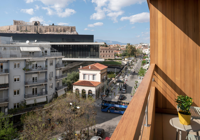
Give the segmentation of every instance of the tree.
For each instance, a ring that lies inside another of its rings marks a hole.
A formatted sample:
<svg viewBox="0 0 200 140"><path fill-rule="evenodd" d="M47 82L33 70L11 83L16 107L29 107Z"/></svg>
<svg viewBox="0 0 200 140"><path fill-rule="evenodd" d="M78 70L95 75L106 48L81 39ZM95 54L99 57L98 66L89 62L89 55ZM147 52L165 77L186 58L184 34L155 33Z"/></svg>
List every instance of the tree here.
<svg viewBox="0 0 200 140"><path fill-rule="evenodd" d="M15 127L14 129L13 122L10 121L10 118L13 116L9 115L4 115L4 113L2 112L0 112L0 139L7 140L11 140L17 137L18 135L17 129Z"/></svg>
<svg viewBox="0 0 200 140"><path fill-rule="evenodd" d="M52 138L53 136L61 133L65 133L65 139L66 139L70 140L74 138L75 132L84 129L89 129L89 127L94 125L95 123L95 116L96 114L95 109L93 103L95 102L92 100L86 99L76 98L75 94L71 94L73 95L62 96L58 98L52 102L46 105L44 109L36 110L34 110L31 114L27 114L24 118L23 120L24 126L25 126L23 131L20 136L21 139L27 139L31 140L40 139L44 139L44 140ZM79 109L75 108L75 106L79 106L81 108ZM69 104L72 103L72 105Z"/></svg>
<svg viewBox="0 0 200 140"><path fill-rule="evenodd" d="M136 51L137 51L135 47L132 45L131 46L128 42L127 47L127 54L129 57L135 55Z"/></svg>
<svg viewBox="0 0 200 140"><path fill-rule="evenodd" d="M144 76L146 72L146 70L141 67L138 73L139 76Z"/></svg>
<svg viewBox="0 0 200 140"><path fill-rule="evenodd" d="M66 84L67 84L68 88L68 90L70 90L74 87L73 86L72 84L77 81L79 80L79 72L77 72L73 71L72 73L68 73L67 78L63 79L63 83Z"/></svg>
<svg viewBox="0 0 200 140"><path fill-rule="evenodd" d="M147 62L148 61L144 60L142 61L142 65L146 64Z"/></svg>
<svg viewBox="0 0 200 140"><path fill-rule="evenodd" d="M108 46L106 42L104 42L104 47L108 47Z"/></svg>

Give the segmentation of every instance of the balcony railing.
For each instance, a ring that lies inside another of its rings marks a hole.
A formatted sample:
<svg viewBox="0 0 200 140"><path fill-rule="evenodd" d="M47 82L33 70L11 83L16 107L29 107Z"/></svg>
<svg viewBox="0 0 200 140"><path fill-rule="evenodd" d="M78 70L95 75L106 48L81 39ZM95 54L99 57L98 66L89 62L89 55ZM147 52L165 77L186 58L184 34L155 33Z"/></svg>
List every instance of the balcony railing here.
<svg viewBox="0 0 200 140"><path fill-rule="evenodd" d="M63 74L59 76L56 76L56 79L64 78L67 77L67 74Z"/></svg>
<svg viewBox="0 0 200 140"><path fill-rule="evenodd" d="M9 70L7 69L0 69L0 74L9 73Z"/></svg>
<svg viewBox="0 0 200 140"><path fill-rule="evenodd" d="M40 92L36 94L29 93L24 95L24 98L31 98L41 96L47 95L47 94L46 90L45 92Z"/></svg>
<svg viewBox="0 0 200 140"><path fill-rule="evenodd" d="M38 84L46 83L47 81L47 79L43 80L39 80L29 81L25 81L25 85Z"/></svg>
<svg viewBox="0 0 200 140"><path fill-rule="evenodd" d="M8 88L9 86L9 84L0 84L0 89L4 88Z"/></svg>
<svg viewBox="0 0 200 140"><path fill-rule="evenodd" d="M62 89L67 88L67 84L59 87L56 87L55 90L59 90Z"/></svg>
<svg viewBox="0 0 200 140"><path fill-rule="evenodd" d="M56 68L66 67L65 66L67 65L65 64L56 64Z"/></svg>
<svg viewBox="0 0 200 140"><path fill-rule="evenodd" d="M7 102L8 102L8 98L1 99L0 97L0 103Z"/></svg>
<svg viewBox="0 0 200 140"><path fill-rule="evenodd" d="M32 55L18 54L0 54L0 58L19 58L34 57L49 57L58 56L62 56L62 53L58 52L51 52L49 55L45 54L36 54Z"/></svg>
<svg viewBox="0 0 200 140"><path fill-rule="evenodd" d="M131 140L146 139L152 139L153 137L153 128L155 113L155 87L151 88L151 84L154 71L155 67L155 64L151 64L151 65L145 76L142 81L125 112L112 135L111 140ZM142 126L145 121L145 125L144 127ZM143 131L141 133L142 128L143 127ZM150 97L149 99L148 101L148 97Z"/></svg>
<svg viewBox="0 0 200 140"><path fill-rule="evenodd" d="M26 72L32 72L45 71L47 70L47 67L36 67L38 68L34 68L28 69L30 68L24 68L23 70Z"/></svg>

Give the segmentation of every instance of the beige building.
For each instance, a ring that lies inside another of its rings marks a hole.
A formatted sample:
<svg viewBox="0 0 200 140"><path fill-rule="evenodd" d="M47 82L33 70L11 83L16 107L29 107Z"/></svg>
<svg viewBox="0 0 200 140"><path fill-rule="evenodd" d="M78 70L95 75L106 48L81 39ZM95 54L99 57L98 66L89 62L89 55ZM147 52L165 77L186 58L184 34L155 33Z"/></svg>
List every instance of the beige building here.
<svg viewBox="0 0 200 140"><path fill-rule="evenodd" d="M37 34L35 33L44 34L79 34L76 31L76 27L74 26L63 26L55 25L53 24L48 26L44 26L38 21L28 22L13 20L13 25L5 26L1 26L0 29L0 33L29 33Z"/></svg>
<svg viewBox="0 0 200 140"><path fill-rule="evenodd" d="M114 59L115 58L114 53L115 55L115 51L119 48L102 47L100 47L100 58L107 59Z"/></svg>

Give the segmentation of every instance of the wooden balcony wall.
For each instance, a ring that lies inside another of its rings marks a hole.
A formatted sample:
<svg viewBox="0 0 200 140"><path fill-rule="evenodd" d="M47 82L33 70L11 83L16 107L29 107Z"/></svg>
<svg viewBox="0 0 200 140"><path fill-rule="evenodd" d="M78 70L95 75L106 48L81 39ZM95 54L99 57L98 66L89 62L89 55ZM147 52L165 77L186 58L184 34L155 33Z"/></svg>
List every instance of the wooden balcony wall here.
<svg viewBox="0 0 200 140"><path fill-rule="evenodd" d="M177 113L175 109L176 106L175 99L178 95L186 95L192 97L195 105L200 107L200 1L198 0L147 0L149 5L150 13L150 50L151 64L156 64L155 71L155 76L156 98L156 111L164 113Z"/></svg>
<svg viewBox="0 0 200 140"><path fill-rule="evenodd" d="M148 138L149 139L153 139L155 112L155 92L154 81L152 84L152 80L155 67L155 64L151 64L149 69L146 74L137 90L129 105L121 119L114 132L112 135L111 140L137 140L140 138L144 139ZM145 121L144 117L145 115L145 111L148 100L149 92L150 94L148 108L148 123L149 127L144 127L143 129L143 125ZM151 93L150 91L151 88Z"/></svg>

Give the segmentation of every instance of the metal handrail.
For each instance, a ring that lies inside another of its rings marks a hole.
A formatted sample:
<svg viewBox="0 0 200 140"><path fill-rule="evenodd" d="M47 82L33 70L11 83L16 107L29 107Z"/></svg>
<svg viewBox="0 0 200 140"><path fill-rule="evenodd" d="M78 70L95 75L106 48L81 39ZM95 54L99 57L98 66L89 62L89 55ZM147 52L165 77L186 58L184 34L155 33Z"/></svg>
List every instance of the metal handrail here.
<svg viewBox="0 0 200 140"><path fill-rule="evenodd" d="M29 69L26 71L25 72L33 71L46 70L47 70L47 67L40 67L42 68L38 67L37 68L33 68Z"/></svg>
<svg viewBox="0 0 200 140"><path fill-rule="evenodd" d="M55 90L59 90L65 88L67 88L67 84L63 85L59 87L56 87Z"/></svg>
<svg viewBox="0 0 200 140"><path fill-rule="evenodd" d="M9 73L9 70L7 69L0 69L0 73Z"/></svg>
<svg viewBox="0 0 200 140"><path fill-rule="evenodd" d="M67 76L67 74L63 74L59 76L56 76L56 79L62 78Z"/></svg>
<svg viewBox="0 0 200 140"><path fill-rule="evenodd" d="M8 88L9 86L8 82L7 84L0 84L0 88Z"/></svg>
<svg viewBox="0 0 200 140"><path fill-rule="evenodd" d="M25 85L34 84L43 83L47 82L47 79L43 80L39 80L35 81L25 81Z"/></svg>
<svg viewBox="0 0 200 140"><path fill-rule="evenodd" d="M29 98L36 97L40 96L47 95L47 91L43 91L45 92L40 92L35 95L31 93L32 94L26 94L25 93L24 98Z"/></svg>
<svg viewBox="0 0 200 140"><path fill-rule="evenodd" d="M3 98L5 99L0 99L0 103L7 102L8 102L8 98Z"/></svg>

